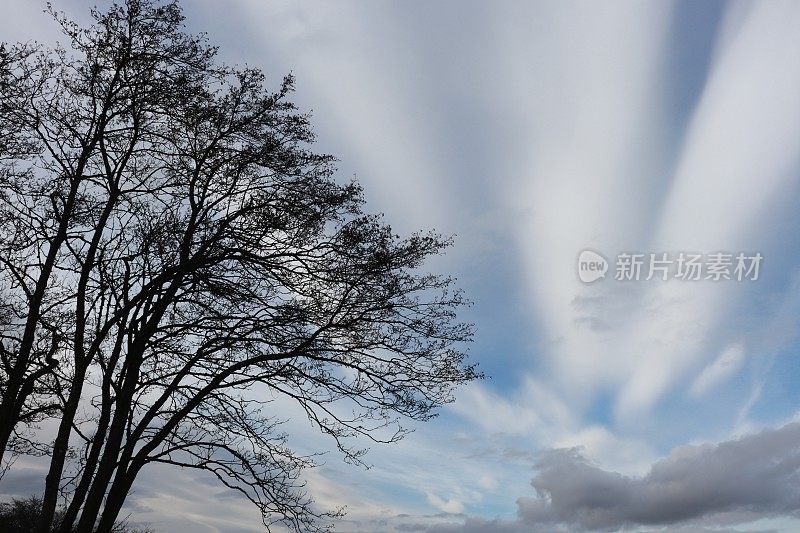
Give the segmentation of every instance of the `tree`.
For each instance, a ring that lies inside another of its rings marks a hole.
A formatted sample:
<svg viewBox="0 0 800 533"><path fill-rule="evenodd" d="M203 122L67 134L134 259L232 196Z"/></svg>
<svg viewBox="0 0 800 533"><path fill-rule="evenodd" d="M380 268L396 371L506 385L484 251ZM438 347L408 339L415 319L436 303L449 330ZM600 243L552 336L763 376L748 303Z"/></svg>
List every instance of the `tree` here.
<svg viewBox="0 0 800 533"><path fill-rule="evenodd" d="M438 406L452 400L452 388L479 376L460 347L471 337L471 326L457 321L456 312L466 302L449 277L418 272L426 258L442 252L451 241L431 232L400 238L378 216L366 214L360 185L335 181L332 157L313 152L310 119L288 100L294 80L286 76L275 91L265 89L266 77L257 69L222 66L204 37L185 34L180 6L151 0L129 0L104 12L93 11L94 25L84 29L51 10L69 41L69 49L22 46L5 47L0 55L3 93L0 107L2 194L0 206L1 309L0 456L14 452L13 442L34 443L27 428L42 417L57 416L58 432L46 450L50 458L39 523L40 533L52 529L60 492L68 499L60 530L111 532L134 481L147 464L162 463L206 471L259 506L266 526L277 520L300 532L325 526L319 518L338 513L315 509L301 482L301 471L315 460L295 453L270 402L277 397L294 401L349 460L362 461L357 437L388 443L403 437L402 417L427 421Z"/></svg>
<svg viewBox="0 0 800 533"><path fill-rule="evenodd" d="M35 496L24 499L15 498L8 502L0 503L0 529L5 533L29 533L35 530L41 518L42 506L42 500ZM113 528L113 533L152 533L151 529L147 528L133 527L123 522L116 524ZM54 521L54 531L58 531L63 515L63 510L59 510L56 514Z"/></svg>

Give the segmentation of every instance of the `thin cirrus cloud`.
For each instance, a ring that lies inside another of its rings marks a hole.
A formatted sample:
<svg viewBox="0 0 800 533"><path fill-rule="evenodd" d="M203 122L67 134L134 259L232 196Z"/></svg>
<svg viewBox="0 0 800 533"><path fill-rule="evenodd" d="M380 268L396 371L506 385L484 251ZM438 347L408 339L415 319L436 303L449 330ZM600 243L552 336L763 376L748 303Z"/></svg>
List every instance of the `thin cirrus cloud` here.
<svg viewBox="0 0 800 533"><path fill-rule="evenodd" d="M621 365L614 341L603 331L587 326L573 304L576 296L601 296L607 306L608 294L602 287L582 288L574 275L575 256L586 246L606 251L639 246L652 194L647 176L657 174L659 157L655 148L666 135L650 110L659 109L658 71L662 62L671 9L668 3L622 3L600 4L587 3L531 4L528 11L520 15L505 43L514 91L526 91L517 96L527 129L516 149L514 177L506 190L509 202L526 205L528 216L518 223L518 246L528 267L528 288L536 320L543 328L545 351L565 393L574 403L589 402L594 394L616 379Z"/></svg>
<svg viewBox="0 0 800 533"><path fill-rule="evenodd" d="M736 251L773 238L759 223L773 206L781 203L781 191L792 191L800 158L800 64L790 51L800 48L800 35L796 30L800 21L800 5L788 2L732 4L709 79L687 133L678 166L663 208L654 242L656 248L669 250ZM669 304L668 320L654 321L644 317L632 325L628 343L634 349L655 344L662 349L638 350L641 355L622 388L617 406L622 415L638 412L654 404L704 353L731 307L738 304L739 292L724 284L708 284L698 287L678 284L660 285L648 295L657 305Z"/></svg>
<svg viewBox="0 0 800 533"><path fill-rule="evenodd" d="M712 390L715 386L734 375L741 367L744 361L745 353L744 346L740 343L733 343L724 350L713 362L706 366L697 378L692 384L690 394L695 397L700 397Z"/></svg>
<svg viewBox="0 0 800 533"><path fill-rule="evenodd" d="M581 286L575 278L573 265L578 252L587 246L613 253L626 250L657 251L736 251L773 240L758 221L781 200L781 191L791 192L796 176L800 131L800 65L791 51L798 49L798 5L790 3L730 4L712 59L707 82L673 162L649 145L668 145L657 110L661 104L659 64L664 66L666 22L671 14L641 3L631 6L571 4L542 12L554 20L545 27L546 53L522 53L516 65L522 85L530 87L529 173L518 177L524 194L513 188L515 198L529 206L530 216L520 224L519 243L529 266L529 290L536 320L543 328L550 365L569 399L591 403L597 393L610 390L616 397L615 414L620 420L640 420L724 339L718 338L720 326L743 291L724 284L654 284L650 287ZM647 177L648 172L672 176L662 184ZM526 42L514 43L513 49L525 51Z"/></svg>

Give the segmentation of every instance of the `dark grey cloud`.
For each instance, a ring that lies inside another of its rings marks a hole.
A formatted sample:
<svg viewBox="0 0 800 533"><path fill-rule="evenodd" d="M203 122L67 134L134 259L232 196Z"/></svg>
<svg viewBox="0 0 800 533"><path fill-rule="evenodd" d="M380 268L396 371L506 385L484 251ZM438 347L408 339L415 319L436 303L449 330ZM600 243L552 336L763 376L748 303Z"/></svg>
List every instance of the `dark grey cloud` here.
<svg viewBox="0 0 800 533"><path fill-rule="evenodd" d="M686 531L720 531L718 527L732 527L764 518L800 517L800 423L791 423L778 429L770 429L718 444L688 445L676 449L668 456L654 463L646 475L639 477L628 476L601 468L584 458L578 449L561 449L548 451L540 456L532 483L536 496L517 499L518 517L513 521L490 520L470 517L463 522L428 527L427 533L516 533L536 531L615 531L620 529Z"/></svg>
<svg viewBox="0 0 800 533"><path fill-rule="evenodd" d="M531 526L520 521L514 522L498 520L498 519L493 520L471 517L461 524L445 524L433 526L427 529L426 533L531 533Z"/></svg>
<svg viewBox="0 0 800 533"><path fill-rule="evenodd" d="M396 530L400 532L420 532L426 530L426 525L419 523L408 523L406 524L400 524L396 526Z"/></svg>
<svg viewBox="0 0 800 533"><path fill-rule="evenodd" d="M27 497L36 494L40 494L43 490L46 471L38 469L26 467L17 467L7 471L0 482L0 495L6 495L14 497Z"/></svg>

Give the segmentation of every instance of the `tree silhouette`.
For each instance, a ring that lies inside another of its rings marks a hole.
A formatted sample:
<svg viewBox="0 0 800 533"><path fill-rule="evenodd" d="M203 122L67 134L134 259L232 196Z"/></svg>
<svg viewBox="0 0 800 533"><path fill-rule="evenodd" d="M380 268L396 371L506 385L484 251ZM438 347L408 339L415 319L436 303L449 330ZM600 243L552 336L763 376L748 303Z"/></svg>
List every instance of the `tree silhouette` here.
<svg viewBox="0 0 800 533"><path fill-rule="evenodd" d="M4 533L30 533L35 530L41 520L42 500L35 496L23 499L17 498L5 503L0 503L0 530ZM134 527L124 522L113 525L112 533L152 533L152 529L144 527ZM54 518L53 531L58 531L64 514L62 510L58 510ZM71 533L77 531L72 528Z"/></svg>
<svg viewBox="0 0 800 533"><path fill-rule="evenodd" d="M267 526L278 521L297 531L319 530L337 510L317 510L302 486L301 471L315 460L294 452L272 401L293 401L350 461L362 460L357 437L388 443L403 437L402 417L426 421L450 397L453 386L479 377L458 346L471 337L471 327L457 321L456 310L466 303L450 278L418 272L425 259L449 246L449 240L431 232L400 238L377 216L365 213L360 185L334 181L333 157L313 153L310 120L287 99L294 81L288 76L271 92L260 70L220 65L205 37L185 34L180 6L151 0L128 0L105 11L92 11L94 23L85 29L51 10L68 40L68 49L25 45L5 46L0 53L0 178L3 184L0 199L0 357L0 455L42 450L50 456L38 530L43 533L53 528L59 493L69 502L59 521L61 530L111 532L134 481L147 464L160 463L204 470L257 505ZM32 424L54 415L59 426L53 444L38 444Z"/></svg>

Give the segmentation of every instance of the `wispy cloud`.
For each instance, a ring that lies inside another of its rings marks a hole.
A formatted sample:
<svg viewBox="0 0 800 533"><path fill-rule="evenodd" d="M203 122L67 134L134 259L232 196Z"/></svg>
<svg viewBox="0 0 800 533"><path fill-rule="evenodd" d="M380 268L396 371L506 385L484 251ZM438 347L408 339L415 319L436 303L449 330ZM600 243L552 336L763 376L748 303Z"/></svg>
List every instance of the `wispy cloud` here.
<svg viewBox="0 0 800 533"><path fill-rule="evenodd" d="M800 8L792 2L732 4L707 85L686 136L676 173L663 206L652 246L656 249L680 249L708 251L735 250L770 243L760 220L797 178L797 166L800 156L800 66L789 51L800 47L800 36L794 29L800 22ZM619 396L618 411L622 416L639 413L653 405L696 362L705 358L709 346L741 293L721 284L706 284L700 288L677 284L663 284L654 289L650 296L665 312L659 321L644 317L633 323L629 345L637 350L639 357Z"/></svg>
<svg viewBox="0 0 800 533"><path fill-rule="evenodd" d="M704 368L700 375L696 378L691 387L690 392L693 396L698 397L702 396L711 390L721 382L733 376L742 366L745 356L745 351L744 346L740 343L734 343L727 347L714 361Z"/></svg>

